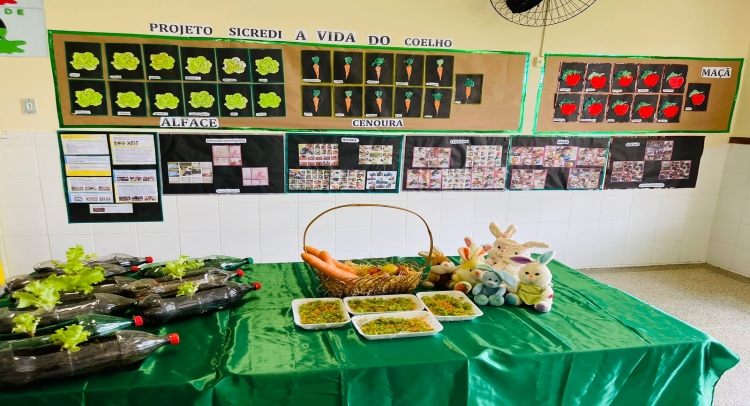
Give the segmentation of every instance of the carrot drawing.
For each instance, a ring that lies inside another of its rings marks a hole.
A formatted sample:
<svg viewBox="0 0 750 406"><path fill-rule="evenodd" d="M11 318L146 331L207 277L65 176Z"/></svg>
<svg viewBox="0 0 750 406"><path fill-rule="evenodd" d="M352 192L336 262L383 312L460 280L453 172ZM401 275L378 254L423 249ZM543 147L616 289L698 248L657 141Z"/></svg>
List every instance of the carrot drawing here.
<svg viewBox="0 0 750 406"><path fill-rule="evenodd" d="M376 103L378 107L379 112L382 113L382 102L383 104L382 95L383 91L375 91L376 99Z"/></svg>
<svg viewBox="0 0 750 406"><path fill-rule="evenodd" d="M405 62L407 64L406 69L407 77L407 81L410 81L410 79L412 72L412 65L414 61L413 57L408 59L406 59Z"/></svg>
<svg viewBox="0 0 750 406"><path fill-rule="evenodd" d="M435 116L439 115L439 110L441 102L442 94L440 93L433 93L435 111L436 112Z"/></svg>
<svg viewBox="0 0 750 406"><path fill-rule="evenodd" d="M315 112L318 112L319 106L319 100L320 90L313 90L312 92L313 96L312 101L313 99L314 108Z"/></svg>
<svg viewBox="0 0 750 406"><path fill-rule="evenodd" d="M411 97L413 96L413 92L406 92L405 95L406 98L405 101L406 112L408 113L410 108L411 102Z"/></svg>
<svg viewBox="0 0 750 406"><path fill-rule="evenodd" d="M313 68L315 72L316 76L316 79L320 79L320 71L319 60L320 58L316 56L315 56L311 58L313 63Z"/></svg>
<svg viewBox="0 0 750 406"><path fill-rule="evenodd" d="M465 91L466 99L467 103L471 94L472 88L475 84L473 80L471 78L467 78L465 82Z"/></svg>
<svg viewBox="0 0 750 406"><path fill-rule="evenodd" d="M376 77L377 75L377 77L378 82L381 74L381 65L385 62L385 58L376 58L372 63L371 65L375 67Z"/></svg>
<svg viewBox="0 0 750 406"><path fill-rule="evenodd" d="M353 93L352 91L345 91L346 98L345 99L346 108L346 112L349 113L351 105L352 102L351 97Z"/></svg>
<svg viewBox="0 0 750 406"><path fill-rule="evenodd" d="M345 79L349 79L348 78L350 71L351 66L350 65L352 62L352 57L345 57L344 62L345 60L345 67L344 65L345 75Z"/></svg>
<svg viewBox="0 0 750 406"><path fill-rule="evenodd" d="M444 60L442 59L438 59L436 62L438 66L437 67L437 72L439 77L439 81L442 81L443 67Z"/></svg>

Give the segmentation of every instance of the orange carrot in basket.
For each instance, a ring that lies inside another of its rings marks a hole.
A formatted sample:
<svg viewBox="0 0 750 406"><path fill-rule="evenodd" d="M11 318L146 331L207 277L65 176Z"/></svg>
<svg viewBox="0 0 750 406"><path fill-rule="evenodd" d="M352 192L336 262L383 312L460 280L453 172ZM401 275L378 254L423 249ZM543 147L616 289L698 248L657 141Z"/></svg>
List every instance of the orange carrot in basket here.
<svg viewBox="0 0 750 406"><path fill-rule="evenodd" d="M311 246L304 246L304 248L305 252L319 257L320 255L321 250Z"/></svg>
<svg viewBox="0 0 750 406"><path fill-rule="evenodd" d="M339 279L348 279L357 278L357 275L349 273L330 264L311 254L303 253L301 256L304 261L311 266L327 276L332 278Z"/></svg>
<svg viewBox="0 0 750 406"><path fill-rule="evenodd" d="M357 274L356 270L349 266L331 257L336 267L340 268L340 269L353 274ZM322 251L314 247L310 246L304 246L305 252L313 255L320 258Z"/></svg>
<svg viewBox="0 0 750 406"><path fill-rule="evenodd" d="M320 255L318 257L323 261L335 267L337 267L332 257L329 252L325 251L320 251Z"/></svg>

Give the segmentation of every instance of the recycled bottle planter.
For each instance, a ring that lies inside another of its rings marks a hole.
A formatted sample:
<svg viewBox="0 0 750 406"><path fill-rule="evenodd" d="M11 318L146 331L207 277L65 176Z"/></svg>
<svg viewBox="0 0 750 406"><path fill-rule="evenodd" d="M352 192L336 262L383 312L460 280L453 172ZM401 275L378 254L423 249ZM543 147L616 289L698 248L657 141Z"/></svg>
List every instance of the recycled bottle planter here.
<svg viewBox="0 0 750 406"><path fill-rule="evenodd" d="M92 267L99 267L103 268L106 277L121 275L131 272L131 267L125 267L115 264L105 263L87 262L86 265ZM63 269L66 263L58 263L56 264L51 261L44 261L46 262L39 263L34 266L35 273L48 275L54 273L62 275ZM43 276L39 276L40 279Z"/></svg>
<svg viewBox="0 0 750 406"><path fill-rule="evenodd" d="M178 291L180 286L186 283L195 283L198 287L198 291L200 291L223 286L230 279L244 276L243 270L225 271L218 269L211 269L208 273L183 277L182 279L168 277L161 281L154 279L142 279L128 285L125 289L128 295L140 298L155 294L164 297L174 296Z"/></svg>
<svg viewBox="0 0 750 406"><path fill-rule="evenodd" d="M243 266L254 263L252 258L240 258L216 255L200 258L190 259L195 260L203 261L203 268L206 269L214 268L228 271L232 271L238 269ZM131 268L134 272L138 272L141 277L148 278L156 278L168 276L164 271L167 262L159 262Z"/></svg>
<svg viewBox="0 0 750 406"><path fill-rule="evenodd" d="M89 333L89 340L99 337L109 336L120 330L134 326L138 327L143 325L143 320L141 316L136 316L131 319L122 318L104 315L93 314L91 315L78 316L72 320L74 322L61 327L49 328L41 331L47 335L40 335L38 330L36 336L4 341L0 341L0 351L10 347L15 351L25 349L39 348L54 345L54 343L50 336L55 330L76 324L83 326L83 330Z"/></svg>
<svg viewBox="0 0 750 406"><path fill-rule="evenodd" d="M61 276L66 274L63 269L52 264L52 266L57 268L50 268L40 267L44 271L36 272L30 274L17 276L7 282L7 291L10 295L16 291L24 289L29 283L35 280L43 280L54 274ZM124 268L118 265L106 264L96 265L104 268L105 278L109 278L125 274L129 272L128 268ZM100 292L104 294L108 292Z"/></svg>
<svg viewBox="0 0 750 406"><path fill-rule="evenodd" d="M249 284L227 282L224 286L197 292L192 296L183 296L166 299L154 294L143 299L137 305L143 309L142 313L145 321L152 323L163 323L178 318L221 310L239 302L247 293L261 289L260 283L256 282Z"/></svg>
<svg viewBox="0 0 750 406"><path fill-rule="evenodd" d="M124 289L128 285L137 282L136 279L125 277L117 276L115 277L107 278L99 284L93 285L93 292L90 294L84 294L76 292L66 292L60 293L60 303L63 304L84 301L92 299L92 294L99 293L105 293L114 294L122 296L129 296L129 293ZM11 302L17 303L17 299L11 296L10 297Z"/></svg>

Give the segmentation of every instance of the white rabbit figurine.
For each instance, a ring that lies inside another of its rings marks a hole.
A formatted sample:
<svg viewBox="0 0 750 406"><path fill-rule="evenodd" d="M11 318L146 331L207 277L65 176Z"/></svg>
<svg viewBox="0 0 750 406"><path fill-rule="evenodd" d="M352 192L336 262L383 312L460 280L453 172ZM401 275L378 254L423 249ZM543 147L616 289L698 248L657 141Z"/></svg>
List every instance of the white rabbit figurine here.
<svg viewBox="0 0 750 406"><path fill-rule="evenodd" d="M522 256L530 260L529 254L530 248L550 248L547 243L535 241L531 241L521 244L511 238L518 230L515 225L510 225L504 233L498 224L493 221L490 225L490 230L496 239L485 262L497 270L503 270L516 278L521 265L510 258L517 256Z"/></svg>
<svg viewBox="0 0 750 406"><path fill-rule="evenodd" d="M553 250L539 256L536 261L531 260L526 257L513 257L513 260L522 263L528 260L529 262L521 268L518 275L519 283L515 286L507 286L509 292L504 300L510 305L518 306L522 304L533 305L536 310L540 312L549 312L552 307L554 293L552 289L552 275L547 265L553 258L555 254Z"/></svg>

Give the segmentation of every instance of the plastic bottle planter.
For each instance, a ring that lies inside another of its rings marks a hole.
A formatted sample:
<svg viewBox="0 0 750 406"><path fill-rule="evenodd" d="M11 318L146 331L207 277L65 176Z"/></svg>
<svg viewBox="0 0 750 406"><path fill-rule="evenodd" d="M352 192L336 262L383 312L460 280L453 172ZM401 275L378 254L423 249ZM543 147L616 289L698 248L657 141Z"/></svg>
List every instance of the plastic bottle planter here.
<svg viewBox="0 0 750 406"><path fill-rule="evenodd" d="M252 264L254 259L250 258L240 258L216 255L202 258L189 259L203 261L203 269L214 268L228 271L232 271L238 269L242 266ZM155 278L167 276L163 271L163 269L167 262L160 262L134 267L132 270L139 273L143 278Z"/></svg>
<svg viewBox="0 0 750 406"><path fill-rule="evenodd" d="M192 283L197 285L199 291L215 288L223 286L229 280L238 277L243 277L245 273L241 270L229 271L225 271L217 269L211 269L207 273L183 277L182 279L177 279L170 277L165 277L163 281L159 281L155 279L142 279L130 284L125 288L128 296L140 298L155 294L161 297L167 297L176 295L180 286L186 283Z"/></svg>
<svg viewBox="0 0 750 406"><path fill-rule="evenodd" d="M79 324L82 326L84 331L89 333L89 339L100 337L110 336L119 330L125 329L134 326L138 327L143 325L143 321L142 317L136 316L131 319L122 318L104 315L93 314L91 315L78 316L72 320L75 323L70 323L60 327L50 328L46 329L42 332L52 334L57 328L63 328L68 325ZM31 349L54 345L54 341L50 339L50 335L39 335L40 331L37 331L37 336L5 341L0 341L0 352L10 347L14 351Z"/></svg>
<svg viewBox="0 0 750 406"><path fill-rule="evenodd" d="M157 295L153 295L145 298L139 302L139 307L144 308L143 315L146 322L155 323L163 323L177 318L206 313L223 309L239 302L249 292L259 290L261 286L257 281L252 284L246 284L227 282L225 286L197 292L192 296L184 296L167 299L162 298Z"/></svg>

